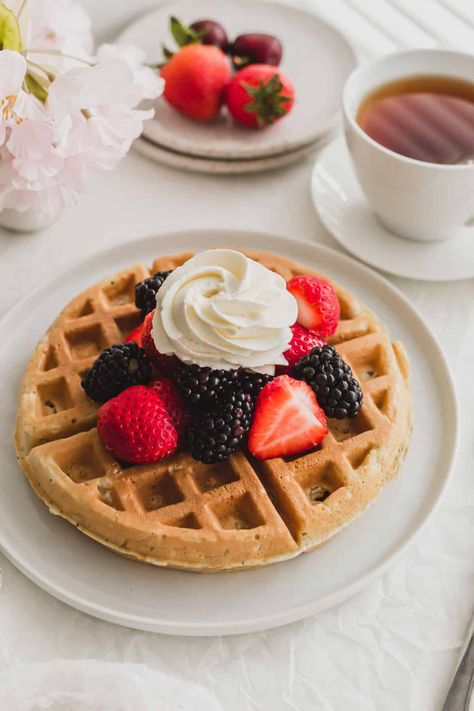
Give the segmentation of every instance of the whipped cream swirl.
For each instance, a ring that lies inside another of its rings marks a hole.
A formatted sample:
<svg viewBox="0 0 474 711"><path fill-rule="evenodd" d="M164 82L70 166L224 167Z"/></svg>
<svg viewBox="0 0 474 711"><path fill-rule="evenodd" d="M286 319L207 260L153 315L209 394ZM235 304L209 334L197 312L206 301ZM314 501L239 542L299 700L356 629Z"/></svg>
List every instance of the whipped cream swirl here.
<svg viewBox="0 0 474 711"><path fill-rule="evenodd" d="M174 354L182 361L208 367L224 369L247 367L273 375L275 364L288 364L283 355L291 339L291 325L295 323L297 315L296 299L286 289L285 280L262 265L233 250L215 249L199 253L172 272L158 292L152 334L157 350L163 354Z"/></svg>

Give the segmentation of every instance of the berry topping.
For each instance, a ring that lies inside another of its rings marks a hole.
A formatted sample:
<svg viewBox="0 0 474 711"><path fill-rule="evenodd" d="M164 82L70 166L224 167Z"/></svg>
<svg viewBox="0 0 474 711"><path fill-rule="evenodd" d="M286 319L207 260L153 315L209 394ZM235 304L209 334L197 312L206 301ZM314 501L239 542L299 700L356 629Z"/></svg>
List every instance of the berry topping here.
<svg viewBox="0 0 474 711"><path fill-rule="evenodd" d="M257 459L268 459L302 453L318 445L328 432L324 413L318 403L315 394L307 384L285 375L277 377L265 386L257 398L254 416L248 439L248 448Z"/></svg>
<svg viewBox="0 0 474 711"><path fill-rule="evenodd" d="M193 458L208 464L224 460L237 449L245 436L250 426L253 409L253 401L250 395L237 391L225 393L222 399L207 412L198 414L193 422L188 426L186 436L186 447L191 453Z"/></svg>
<svg viewBox="0 0 474 711"><path fill-rule="evenodd" d="M231 48L232 61L236 69L241 69L251 64L263 64L277 66L280 64L282 57L282 46L279 40L272 35L257 33L240 34L234 41Z"/></svg>
<svg viewBox="0 0 474 711"><path fill-rule="evenodd" d="M159 394L164 406L167 411L172 422L181 437L188 419L188 414L185 407L183 399L172 380L165 378L161 378L152 382L151 385Z"/></svg>
<svg viewBox="0 0 474 711"><path fill-rule="evenodd" d="M171 374L174 372L176 365L176 358L172 355L160 354L156 348L155 343L152 337L153 322L154 310L152 312L148 313L144 320L142 334L142 347L153 365L166 374Z"/></svg>
<svg viewBox="0 0 474 711"><path fill-rule="evenodd" d="M240 391L248 394L255 398L258 395L265 385L273 379L273 376L260 373L248 368L243 368L236 371L238 384L237 387Z"/></svg>
<svg viewBox="0 0 474 711"><path fill-rule="evenodd" d="M99 436L106 449L119 459L128 463L152 463L173 454L178 444L178 433L159 391L156 387L140 386L131 387L106 403L99 409L97 426Z"/></svg>
<svg viewBox="0 0 474 711"><path fill-rule="evenodd" d="M104 402L116 396L130 386L150 383L152 375L151 364L143 349L138 346L136 342L111 346L102 352L85 374L82 380L81 384L87 395L92 399L99 402Z"/></svg>
<svg viewBox="0 0 474 711"><path fill-rule="evenodd" d="M142 311L142 315L144 316L156 308L156 295L163 283L172 271L173 270L158 272L151 277L147 278L135 286L135 305Z"/></svg>
<svg viewBox="0 0 474 711"><path fill-rule="evenodd" d="M264 64L252 64L237 72L228 85L226 92L226 101L229 111L235 120L243 125L262 128L274 123L290 112L294 103L294 89L289 79L278 69L272 66Z"/></svg>
<svg viewBox="0 0 474 711"><path fill-rule="evenodd" d="M136 344L142 347L142 339L143 323L142 323L132 330L125 340L125 344L132 342L138 343Z"/></svg>
<svg viewBox="0 0 474 711"><path fill-rule="evenodd" d="M279 372L284 373L291 374L294 366L301 357L309 352L313 347L324 345L324 341L313 331L309 330L297 323L291 327L292 334L292 338L288 349L283 353L288 362L288 366L283 366L279 367Z"/></svg>
<svg viewBox="0 0 474 711"><path fill-rule="evenodd" d="M207 367L201 367L195 364L189 365L179 361L175 376L177 385L186 400L192 404L206 407L210 404L218 401L227 394L237 390L254 398L273 376L262 374L247 368L236 369L232 370L214 369Z"/></svg>
<svg viewBox="0 0 474 711"><path fill-rule="evenodd" d="M293 371L294 377L304 381L310 385L316 394L319 403L328 417L340 419L357 417L362 404L363 394L358 382L353 376L351 368L341 357L332 346L326 345L321 347L315 347L296 364Z"/></svg>
<svg viewBox="0 0 474 711"><path fill-rule="evenodd" d="M214 119L218 114L223 103L224 91L231 77L231 73L229 61L225 54L216 46L197 44L185 46L173 55L161 69L161 75L165 80L164 97L178 111L197 121L208 121Z"/></svg>
<svg viewBox="0 0 474 711"><path fill-rule="evenodd" d="M201 367L195 364L188 364L178 361L175 377L176 383L186 401L194 405L202 405L206 407L211 403L216 402L225 390L232 390L237 388L238 371L234 370L212 369L208 367Z"/></svg>
<svg viewBox="0 0 474 711"><path fill-rule="evenodd" d="M287 289L295 298L298 304L298 323L308 329L316 331L321 338L327 338L335 333L340 317L340 306L336 293L329 283L315 276L300 275L294 277L287 282Z"/></svg>

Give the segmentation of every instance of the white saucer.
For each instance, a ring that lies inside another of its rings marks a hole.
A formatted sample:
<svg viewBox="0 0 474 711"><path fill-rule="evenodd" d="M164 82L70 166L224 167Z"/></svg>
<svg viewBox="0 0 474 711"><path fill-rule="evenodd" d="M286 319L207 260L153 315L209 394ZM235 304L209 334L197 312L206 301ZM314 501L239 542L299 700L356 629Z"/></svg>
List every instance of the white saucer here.
<svg viewBox="0 0 474 711"><path fill-rule="evenodd" d="M474 277L474 227L464 227L458 236L442 242L419 242L399 237L383 226L372 212L358 183L344 138L338 138L325 148L318 157L312 175L311 187L313 200L322 222L340 244L349 252L359 259L387 273L418 280L433 281L449 281L465 279Z"/></svg>
<svg viewBox="0 0 474 711"><path fill-rule="evenodd" d="M452 379L442 352L430 330L402 294L378 274L345 255L322 246L234 229L179 232L134 240L88 257L15 305L0 322L1 333L10 334L0 342L0 362L4 364L0 426L0 489L0 550L33 581L66 604L105 620L138 629L182 635L217 635L242 633L275 627L315 613L341 602L379 576L409 543L434 511L448 480L457 440L457 410ZM393 337L403 341L411 360L415 424L409 452L397 479L391 482L363 515L322 547L289 561L246 572L202 575L156 568L123 558L87 537L65 521L51 514L30 488L17 463L12 438L20 377L41 334L56 316L60 308L86 286L132 263L149 263L160 254L207 248L218 245L261 249L289 256L330 276L359 297L391 330Z"/></svg>
<svg viewBox="0 0 474 711"><path fill-rule="evenodd" d="M212 123L199 123L182 116L162 98L156 103L156 116L145 124L144 135L147 139L167 149L201 158L254 160L296 150L314 142L332 127L339 113L340 97L345 80L356 64L354 53L346 39L335 29L315 15L272 2L257 0L175 0L163 3L131 24L119 37L120 42L139 46L145 50L148 62L154 64L162 62L162 44L172 47L173 43L169 30L169 15L175 15L185 23L204 18L212 18L222 23L231 39L242 33L251 31L271 33L281 39L283 46L282 70L287 73L295 87L296 102L291 114L273 126L260 131L237 125L224 112Z"/></svg>

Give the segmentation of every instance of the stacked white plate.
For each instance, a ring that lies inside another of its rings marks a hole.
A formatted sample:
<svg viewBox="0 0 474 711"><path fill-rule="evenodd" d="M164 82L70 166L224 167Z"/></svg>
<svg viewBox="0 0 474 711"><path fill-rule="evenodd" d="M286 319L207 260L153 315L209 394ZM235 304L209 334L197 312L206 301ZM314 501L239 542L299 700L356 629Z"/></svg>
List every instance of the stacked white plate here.
<svg viewBox="0 0 474 711"><path fill-rule="evenodd" d="M295 88L296 101L293 112L276 124L263 130L248 129L233 122L225 111L212 123L194 122L173 109L163 97L156 103L155 118L147 122L142 136L136 143L136 148L151 158L181 168L214 173L234 173L255 172L286 165L310 153L329 135L337 120L343 83L356 64L352 47L339 32L315 15L274 3L251 0L203 0L198 3L193 0L180 0L163 4L132 23L119 37L120 43L136 45L144 49L149 63L158 64L163 61L162 45L174 46L169 30L169 18L174 15L187 25L198 19L214 19L226 28L230 39L246 32L261 32L277 36L283 44L283 57L281 68L290 78Z"/></svg>

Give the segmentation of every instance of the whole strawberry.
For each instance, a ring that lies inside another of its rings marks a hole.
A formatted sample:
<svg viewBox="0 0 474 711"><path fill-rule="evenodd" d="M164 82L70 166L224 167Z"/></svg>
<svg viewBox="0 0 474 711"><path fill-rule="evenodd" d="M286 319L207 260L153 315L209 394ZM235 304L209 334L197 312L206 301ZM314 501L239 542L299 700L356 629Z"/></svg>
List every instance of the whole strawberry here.
<svg viewBox="0 0 474 711"><path fill-rule="evenodd" d="M231 77L231 72L228 58L218 47L210 45L190 44L182 48L172 56L161 69L161 75L165 80L164 96L169 103L180 112L197 121L208 121L213 119L218 115L224 99L224 90Z"/></svg>
<svg viewBox="0 0 474 711"><path fill-rule="evenodd" d="M159 394L172 422L176 429L180 438L188 421L188 413L185 406L183 398L172 380L165 378L161 378L152 382L151 385Z"/></svg>
<svg viewBox="0 0 474 711"><path fill-rule="evenodd" d="M288 366L278 366L278 373L291 375L293 370L293 366L305 355L311 351L316 346L323 346L324 342L316 332L309 330L297 323L291 327L292 337L288 349L284 352L284 356L288 362Z"/></svg>
<svg viewBox="0 0 474 711"><path fill-rule="evenodd" d="M315 331L323 340L333 335L338 325L340 316L340 305L336 293L330 284L317 276L307 275L300 275L294 277L287 282L287 289L295 298L298 304L298 313L297 322L306 328Z"/></svg>
<svg viewBox="0 0 474 711"><path fill-rule="evenodd" d="M157 351L152 335L153 325L153 318L155 311L154 309L153 311L147 314L143 323L143 327L141 335L142 344L141 345L146 354L154 366L164 373L171 374L174 372L176 365L176 358L171 355L162 354Z"/></svg>
<svg viewBox="0 0 474 711"><path fill-rule="evenodd" d="M228 86L226 92L226 103L229 111L237 122L246 126L262 128L271 125L288 114L293 109L295 93L294 89L288 77L276 67L264 64L252 64L237 72Z"/></svg>
<svg viewBox="0 0 474 711"><path fill-rule="evenodd" d="M178 432L157 388L148 386L132 386L104 404L99 410L97 425L99 437L107 450L120 460L131 464L152 463L173 454L178 445Z"/></svg>

